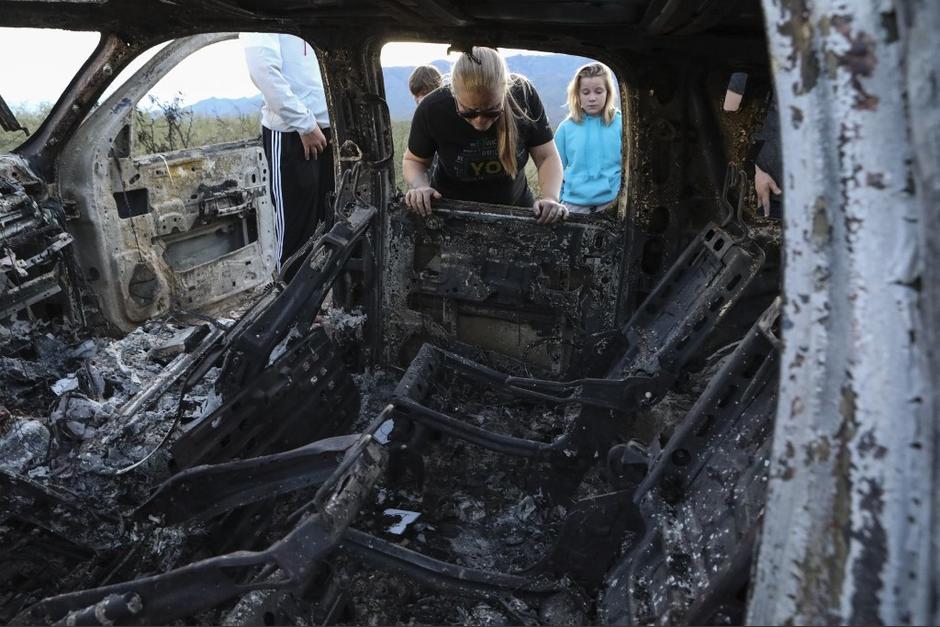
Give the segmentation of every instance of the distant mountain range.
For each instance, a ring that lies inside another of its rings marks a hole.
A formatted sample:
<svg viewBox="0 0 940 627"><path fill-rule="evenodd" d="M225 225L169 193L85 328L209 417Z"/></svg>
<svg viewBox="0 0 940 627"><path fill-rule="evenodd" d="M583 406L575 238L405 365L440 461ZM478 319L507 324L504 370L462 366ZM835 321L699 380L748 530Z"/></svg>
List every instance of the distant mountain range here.
<svg viewBox="0 0 940 627"><path fill-rule="evenodd" d="M550 55L515 55L506 58L511 72L522 74L532 81L541 96L552 126L557 125L567 114L565 89L576 69L591 60L574 56L554 54ZM416 105L408 89L408 79L414 67L383 67L386 96L392 120L411 120ZM225 117L231 115L249 114L259 110L262 102L260 94L254 96L234 99L212 98L199 101L190 107L196 115ZM451 70L447 61L435 61L434 65L446 74Z"/></svg>
<svg viewBox="0 0 940 627"><path fill-rule="evenodd" d="M199 101L190 106L195 115L214 116L218 115L224 117L243 114L251 114L260 110L262 103L262 98L260 93L250 97L234 98L210 98Z"/></svg>

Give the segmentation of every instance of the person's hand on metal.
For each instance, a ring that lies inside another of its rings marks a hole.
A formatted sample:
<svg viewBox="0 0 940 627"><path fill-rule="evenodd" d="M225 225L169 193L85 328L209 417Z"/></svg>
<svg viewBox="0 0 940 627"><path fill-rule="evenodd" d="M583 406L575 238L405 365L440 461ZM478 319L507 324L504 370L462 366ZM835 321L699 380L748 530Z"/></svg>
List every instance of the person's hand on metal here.
<svg viewBox="0 0 940 627"><path fill-rule="evenodd" d="M542 198L535 201L533 208L533 212L539 224L548 224L567 219L569 211L564 205L550 198Z"/></svg>
<svg viewBox="0 0 940 627"><path fill-rule="evenodd" d="M300 134L301 141L304 148L305 160L312 158L316 159L322 151L326 149L327 144L327 140L324 134L317 124L310 132Z"/></svg>
<svg viewBox="0 0 940 627"><path fill-rule="evenodd" d="M759 203L765 217L770 217L771 193L778 196L782 194L782 190L778 186L773 178L759 167L755 165L754 187L758 197Z"/></svg>
<svg viewBox="0 0 940 627"><path fill-rule="evenodd" d="M404 200L406 205L411 209L423 217L427 217L431 215L432 209L431 204L433 199L439 199L443 196L436 189L426 185L410 188L405 194Z"/></svg>

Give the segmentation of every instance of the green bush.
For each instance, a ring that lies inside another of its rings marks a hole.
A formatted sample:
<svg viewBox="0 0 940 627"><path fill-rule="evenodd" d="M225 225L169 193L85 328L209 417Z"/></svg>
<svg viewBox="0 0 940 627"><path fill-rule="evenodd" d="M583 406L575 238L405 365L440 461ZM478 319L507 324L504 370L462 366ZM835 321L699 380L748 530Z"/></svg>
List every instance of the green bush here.
<svg viewBox="0 0 940 627"><path fill-rule="evenodd" d="M44 103L35 107L21 106L11 108L21 126L27 128L28 134L21 130L8 132L0 130L0 153L10 152L24 142L27 138L29 134L33 133L47 116L52 107L51 103Z"/></svg>
<svg viewBox="0 0 940 627"><path fill-rule="evenodd" d="M218 116L195 115L192 110L182 105L182 95L178 94L170 102L164 102L151 96L151 110L145 110L138 107L135 113L134 128L134 146L132 151L135 156L168 152L176 150L247 139L257 139L260 135L260 111L249 114Z"/></svg>
<svg viewBox="0 0 940 627"><path fill-rule="evenodd" d="M260 111L252 114L231 115L223 117L195 115L191 109L182 106L181 97L177 97L167 103L151 97L152 110L137 109L134 116L134 128L133 155L137 156L247 139L256 139L260 137ZM17 107L12 110L21 124L32 134L47 117L52 104L46 103L37 107ZM24 142L28 135L22 131L0 132L0 152L10 152Z"/></svg>

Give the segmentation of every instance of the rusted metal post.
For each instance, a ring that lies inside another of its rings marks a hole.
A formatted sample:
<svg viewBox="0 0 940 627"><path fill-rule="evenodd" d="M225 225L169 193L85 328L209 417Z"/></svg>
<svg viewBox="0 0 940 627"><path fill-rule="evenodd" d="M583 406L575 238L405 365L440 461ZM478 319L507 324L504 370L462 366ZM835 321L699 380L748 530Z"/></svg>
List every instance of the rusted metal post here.
<svg viewBox="0 0 940 627"><path fill-rule="evenodd" d="M936 20L937 4L929 0L763 0L778 99L784 148L785 262L784 355L765 523L748 620L757 624L931 624L937 586L933 537L936 483L935 373L927 346L938 337L937 317L925 295L940 290L935 268L938 259L924 254L937 248L938 220L936 215L937 143L933 144L933 163L918 162L918 131L912 109L935 121L931 128L936 143L938 109L923 104L937 98L937 75L926 68L938 58L936 31L918 22L917 14ZM933 78L933 91L913 100L912 73ZM932 202L924 184L932 180Z"/></svg>

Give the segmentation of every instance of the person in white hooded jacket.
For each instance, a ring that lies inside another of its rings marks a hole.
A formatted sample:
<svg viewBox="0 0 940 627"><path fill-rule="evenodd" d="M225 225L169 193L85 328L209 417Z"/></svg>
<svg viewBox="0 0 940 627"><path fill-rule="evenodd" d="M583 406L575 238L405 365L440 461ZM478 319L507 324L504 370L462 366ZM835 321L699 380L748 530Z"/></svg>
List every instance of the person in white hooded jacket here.
<svg viewBox="0 0 940 627"><path fill-rule="evenodd" d="M328 218L327 198L334 186L333 159L330 126L325 93L318 60L312 46L296 35L264 33L240 33L251 81L261 90L264 101L261 120L263 144L269 167L272 200L275 208L275 235L279 268L314 232L319 222Z"/></svg>

